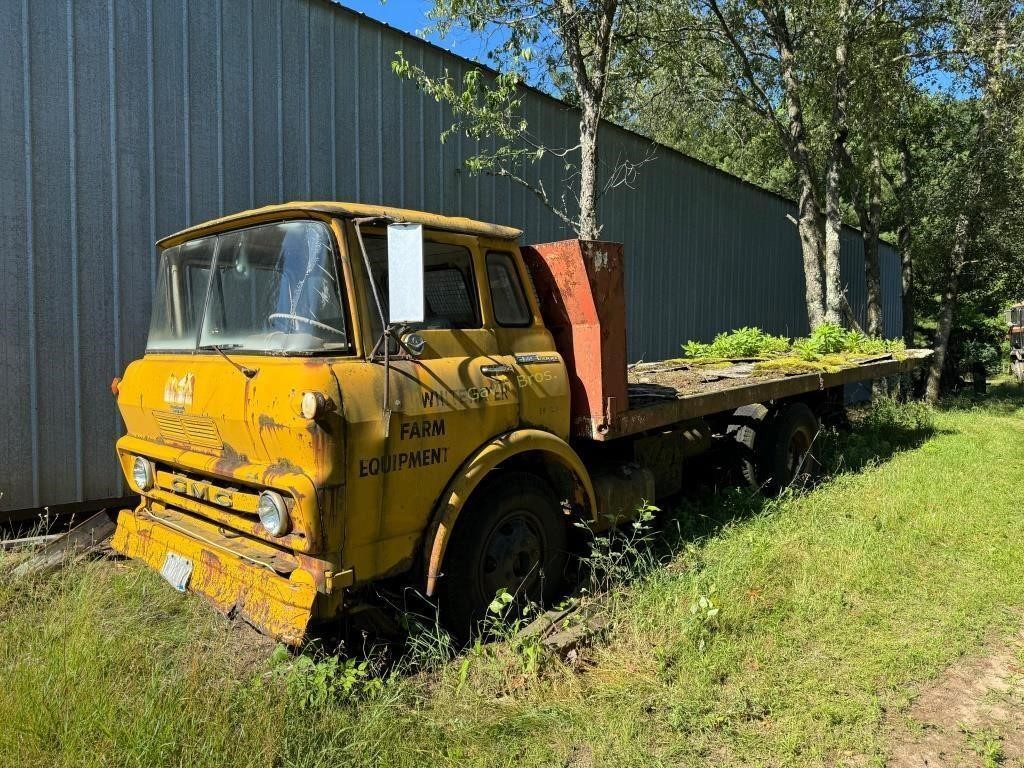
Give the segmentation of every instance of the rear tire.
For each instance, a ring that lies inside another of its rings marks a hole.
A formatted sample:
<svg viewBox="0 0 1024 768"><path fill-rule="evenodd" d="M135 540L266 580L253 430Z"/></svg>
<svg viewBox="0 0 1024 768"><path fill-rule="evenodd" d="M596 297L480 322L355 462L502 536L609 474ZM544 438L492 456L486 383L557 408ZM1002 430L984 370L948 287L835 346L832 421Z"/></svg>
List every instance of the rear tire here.
<svg viewBox="0 0 1024 768"><path fill-rule="evenodd" d="M555 494L542 478L526 472L509 471L497 473L483 482L462 512L446 551L440 600L442 615L449 628L458 639L468 639L497 593L503 589L514 595L518 604L549 601L558 595L567 562L566 523Z"/></svg>
<svg viewBox="0 0 1024 768"><path fill-rule="evenodd" d="M763 483L761 461L759 456L760 442L759 437L766 431L769 409L762 404L757 403L737 408L732 417L732 422L727 429L727 434L732 436L736 443L735 449L739 473L745 483L753 490L760 490Z"/></svg>
<svg viewBox="0 0 1024 768"><path fill-rule="evenodd" d="M766 489L775 495L790 485L805 486L811 484L820 474L820 465L814 453L814 448L820 425L814 413L806 404L798 402L789 405L782 410L772 424L771 442L764 455L764 465L767 477Z"/></svg>

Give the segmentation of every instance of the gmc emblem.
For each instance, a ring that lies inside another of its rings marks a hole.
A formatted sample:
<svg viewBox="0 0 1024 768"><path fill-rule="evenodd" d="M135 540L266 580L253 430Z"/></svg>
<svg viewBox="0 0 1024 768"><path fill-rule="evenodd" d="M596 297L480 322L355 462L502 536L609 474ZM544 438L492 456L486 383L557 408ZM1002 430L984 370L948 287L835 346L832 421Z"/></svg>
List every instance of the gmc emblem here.
<svg viewBox="0 0 1024 768"><path fill-rule="evenodd" d="M197 500L211 502L220 506L228 508L232 507L232 498L230 494L203 482L189 480L181 477L174 477L171 483L171 487L174 492L192 497Z"/></svg>

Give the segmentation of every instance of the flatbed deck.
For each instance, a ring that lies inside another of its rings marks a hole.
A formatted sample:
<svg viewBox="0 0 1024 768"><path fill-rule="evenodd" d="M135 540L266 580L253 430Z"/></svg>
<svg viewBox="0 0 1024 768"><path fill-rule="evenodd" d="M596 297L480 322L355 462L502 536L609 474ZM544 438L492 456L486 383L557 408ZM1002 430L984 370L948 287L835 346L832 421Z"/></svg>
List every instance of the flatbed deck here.
<svg viewBox="0 0 1024 768"><path fill-rule="evenodd" d="M737 361L726 367L719 368L699 365L683 360L633 364L628 370L629 406L599 425L590 419L578 419L574 425L576 437L601 441L611 440L738 408L744 405L781 399L858 382L880 379L907 372L921 365L931 354L931 350L909 350L898 358L891 354L867 357L837 371L770 375L755 370L755 361Z"/></svg>

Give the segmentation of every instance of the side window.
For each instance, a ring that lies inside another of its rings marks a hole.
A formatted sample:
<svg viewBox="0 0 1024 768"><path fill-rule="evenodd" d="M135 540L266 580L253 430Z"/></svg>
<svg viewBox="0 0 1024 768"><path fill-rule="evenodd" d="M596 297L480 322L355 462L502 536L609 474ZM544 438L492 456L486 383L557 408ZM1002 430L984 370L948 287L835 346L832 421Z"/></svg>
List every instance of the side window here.
<svg viewBox="0 0 1024 768"><path fill-rule="evenodd" d="M488 280L496 321L503 326L529 326L533 321L514 260L509 253L487 252L486 260Z"/></svg>
<svg viewBox="0 0 1024 768"><path fill-rule="evenodd" d="M428 241L424 242L424 269L425 321L415 327L423 329L468 329L480 327L479 307L470 251L461 246ZM387 316L388 279L387 270L387 240L383 236L366 234L364 240L374 279ZM382 333L376 307L371 305L370 310L375 337ZM372 303L372 291L368 285L366 293Z"/></svg>

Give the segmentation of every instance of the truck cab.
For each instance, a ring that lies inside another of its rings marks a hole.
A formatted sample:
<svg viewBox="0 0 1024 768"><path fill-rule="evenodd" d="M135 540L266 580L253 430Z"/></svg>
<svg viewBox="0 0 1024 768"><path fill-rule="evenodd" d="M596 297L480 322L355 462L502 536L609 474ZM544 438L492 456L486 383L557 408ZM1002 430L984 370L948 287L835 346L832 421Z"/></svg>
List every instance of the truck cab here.
<svg viewBox="0 0 1024 768"><path fill-rule="evenodd" d="M176 589L202 594L224 612L244 619L285 642L300 643L311 619L331 619L360 585L399 574L429 595L444 592L455 616L467 621L502 588L540 598L554 590L565 559L566 515L595 516L594 491L579 456L570 446L569 382L565 365L546 329L517 242L520 231L461 218L345 203L296 203L243 212L163 238L146 355L129 365L115 389L127 432L116 447L128 483L141 499L137 509L121 511L112 546L160 571ZM391 305L417 306L419 315L396 317ZM474 524L456 525L457 518L472 506ZM397 250L408 249L412 232L411 261L403 263Z"/></svg>

